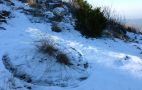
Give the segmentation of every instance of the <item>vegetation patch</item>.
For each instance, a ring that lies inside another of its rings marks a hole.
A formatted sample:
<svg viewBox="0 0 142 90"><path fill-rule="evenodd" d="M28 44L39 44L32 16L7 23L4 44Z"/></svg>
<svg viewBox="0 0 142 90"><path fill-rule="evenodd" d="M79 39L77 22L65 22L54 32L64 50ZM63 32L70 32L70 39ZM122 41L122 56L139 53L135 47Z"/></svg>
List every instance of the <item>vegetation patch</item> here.
<svg viewBox="0 0 142 90"><path fill-rule="evenodd" d="M7 23L7 20L11 18L11 12L9 11L4 10L0 11L0 30L7 30L5 28L1 26L3 23Z"/></svg>
<svg viewBox="0 0 142 90"><path fill-rule="evenodd" d="M11 18L10 17L11 12L3 10L1 11L0 12L0 23L7 23L7 18Z"/></svg>
<svg viewBox="0 0 142 90"><path fill-rule="evenodd" d="M51 18L48 19L51 21L61 22L62 21L64 17L62 16L55 16Z"/></svg>
<svg viewBox="0 0 142 90"><path fill-rule="evenodd" d="M51 31L57 32L61 32L62 31L60 27L59 28L58 24L53 24L51 29L53 30Z"/></svg>
<svg viewBox="0 0 142 90"><path fill-rule="evenodd" d="M126 27L125 23L122 23L120 18L118 18L118 16L113 13L111 13L111 9L98 7L94 8L84 0L77 0L72 4L73 10L73 12L75 16L76 20L76 29L81 32L82 35L88 37L88 38L92 38L99 37L105 34L106 35L121 39L126 40L130 38L126 35L127 31L132 32L136 32L136 28L132 27Z"/></svg>
<svg viewBox="0 0 142 90"><path fill-rule="evenodd" d="M106 25L107 18L104 16L104 12L100 10L102 9L100 8L92 8L92 6L91 5L86 2L88 1L81 0L77 0L78 6L80 6L76 8L75 6L74 10L75 16L77 20L76 21L76 29L80 31L84 36L94 38L92 37L97 37L101 36L102 31L105 29Z"/></svg>
<svg viewBox="0 0 142 90"><path fill-rule="evenodd" d="M67 55L65 54L58 54L56 57L58 63L69 66L72 65L73 65L70 61Z"/></svg>
<svg viewBox="0 0 142 90"><path fill-rule="evenodd" d="M51 55L49 56L54 56L57 51L58 51L55 47L53 43L54 42L52 42L47 39L48 40L44 39L41 39L41 41L40 39L36 45L36 47L38 51L43 53L46 54Z"/></svg>

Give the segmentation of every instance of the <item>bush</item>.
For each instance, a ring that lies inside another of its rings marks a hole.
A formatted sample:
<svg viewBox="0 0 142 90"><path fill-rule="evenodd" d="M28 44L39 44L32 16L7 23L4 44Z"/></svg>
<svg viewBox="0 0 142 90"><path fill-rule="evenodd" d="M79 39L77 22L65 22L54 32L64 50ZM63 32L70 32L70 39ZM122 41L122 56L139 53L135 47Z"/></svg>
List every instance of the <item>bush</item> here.
<svg viewBox="0 0 142 90"><path fill-rule="evenodd" d="M137 28L133 26L125 26L125 27L128 32L139 33L140 33L140 32L139 28Z"/></svg>
<svg viewBox="0 0 142 90"><path fill-rule="evenodd" d="M105 31L103 32L106 32L102 34L107 35L113 37L118 38L122 40L128 40L129 38L126 33L127 33L127 27L126 29L125 24L121 23L118 19L111 18L107 20L107 26Z"/></svg>
<svg viewBox="0 0 142 90"><path fill-rule="evenodd" d="M39 9L34 8L34 9L25 10L25 13L33 16L34 17L44 17L44 13Z"/></svg>
<svg viewBox="0 0 142 90"><path fill-rule="evenodd" d="M126 30L125 25L118 21L119 20L112 19L108 19L107 22L107 29L115 31L119 33L121 33L126 34Z"/></svg>
<svg viewBox="0 0 142 90"><path fill-rule="evenodd" d="M102 9L100 8L95 8L93 9L91 5L89 5L86 1L82 0L77 0L77 2L79 6L79 8L75 8L75 16L77 20L76 21L76 29L78 29L84 36L89 37L93 37L91 38L101 36L102 31L104 30L106 26L106 22L107 20L105 16L104 17L104 12L100 10Z"/></svg>
<svg viewBox="0 0 142 90"><path fill-rule="evenodd" d="M113 9L107 8L104 9L104 14L107 19L107 24L106 22L107 26L106 24L106 29L111 30L118 33L126 34L125 25L126 24L122 23L123 20L120 16L116 15L114 11L111 10Z"/></svg>
<svg viewBox="0 0 142 90"><path fill-rule="evenodd" d="M38 41L40 42L36 44L36 46L39 52L41 52L45 54L47 54L51 56L54 56L57 51L57 49L55 48L53 43L52 42L45 39L42 39Z"/></svg>
<svg viewBox="0 0 142 90"><path fill-rule="evenodd" d="M135 28L131 27L126 27L125 23L122 23L122 19L116 15L115 14L111 9L107 8L100 9L102 8L99 7L95 8L91 8L93 7L86 2L88 1L82 0L76 0L72 6L74 7L73 12L77 20L76 21L76 29L80 31L84 36L93 38L95 37L99 37L104 34L104 32L108 31L107 32L107 33L110 37L111 36L118 38L124 39L128 39L129 37L126 35L127 31L131 31L135 32L136 30Z"/></svg>
<svg viewBox="0 0 142 90"><path fill-rule="evenodd" d="M37 45L36 43L36 46L38 50L39 51L45 54L47 54L52 57L56 58L57 62L60 64L68 66L74 65L69 61L72 61L68 56L67 54L61 51L57 48L55 43L49 40L48 41L48 37L47 39L41 39Z"/></svg>
<svg viewBox="0 0 142 90"><path fill-rule="evenodd" d="M86 62L81 61L83 60L83 59L81 54L73 48L68 48L70 47L66 48L66 47L62 45L61 47L59 43L55 43L55 41L51 38L53 37L48 37L42 36L44 37L37 42L36 43L35 45L38 51L39 52L51 57L53 57L56 61L58 63L61 65L67 66L71 68L73 67L77 67L75 68L80 67L86 69L88 67ZM62 48L63 47L65 48Z"/></svg>
<svg viewBox="0 0 142 90"><path fill-rule="evenodd" d="M52 21L60 22L64 19L63 18L62 16L55 16L51 18L48 19Z"/></svg>
<svg viewBox="0 0 142 90"><path fill-rule="evenodd" d="M62 31L60 27L56 24L53 24L52 29L52 31L57 32L61 32Z"/></svg>
<svg viewBox="0 0 142 90"><path fill-rule="evenodd" d="M10 16L11 12L3 10L1 11L0 12L0 23L4 23L2 22L7 23L7 20L5 19L10 18Z"/></svg>
<svg viewBox="0 0 142 90"><path fill-rule="evenodd" d="M0 30L7 30L5 28L1 26L3 23L7 23L8 19L11 18L11 12L9 11L1 10L0 13Z"/></svg>
<svg viewBox="0 0 142 90"><path fill-rule="evenodd" d="M114 11L112 12L113 11L109 8L105 8L104 10L104 14L107 19L106 25L106 29L104 34L108 34L106 35L121 39L126 40L130 39L129 38L126 33L128 32L126 31L131 32L137 33L135 32L137 31L136 28L128 26L126 26L125 22L124 24L124 19L121 18L123 17L119 17L121 16L116 15Z"/></svg>
<svg viewBox="0 0 142 90"><path fill-rule="evenodd" d="M56 57L58 63L69 66L72 65L73 65L70 61L70 60L67 55L62 53L63 54L58 54Z"/></svg>

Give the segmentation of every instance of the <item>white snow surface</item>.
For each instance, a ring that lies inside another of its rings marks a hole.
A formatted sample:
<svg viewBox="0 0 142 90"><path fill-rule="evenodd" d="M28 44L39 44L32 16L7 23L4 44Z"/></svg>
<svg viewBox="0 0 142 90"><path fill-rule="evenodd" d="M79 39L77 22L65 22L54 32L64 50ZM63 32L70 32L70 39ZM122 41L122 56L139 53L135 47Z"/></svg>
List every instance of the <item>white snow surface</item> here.
<svg viewBox="0 0 142 90"><path fill-rule="evenodd" d="M56 86L36 85L30 84L16 78L12 77L12 74L7 70L3 64L2 60L0 60L0 84L0 89L9 90L28 90L26 87L30 86L32 90L142 90L142 40L142 35L132 34L134 33L128 33L130 37L136 37L137 42L125 42L121 40L117 39L104 38L92 39L87 39L83 37L82 37L80 33L74 30L74 26L69 23L61 22L60 25L64 30L62 32L58 33L52 31L51 28L51 23L31 23L26 15L17 10L12 9L12 13L16 17L9 20L8 23L3 25L6 29L7 30L0 30L0 59L2 59L3 54L7 54L11 56L17 55L19 60L16 60L12 62L19 63L19 61L22 65L23 60L20 60L20 57L23 58L22 55L23 53L31 55L33 55L35 47L33 41L34 41L38 38L37 35L40 32L45 33L45 35L50 36L57 42L61 43L63 45L69 46L74 48L80 52L83 56L84 60L89 62L89 66L88 71L89 77L78 85L74 87L60 87ZM18 87L22 87L23 88L12 89L8 88L11 86L11 82L15 82L17 88ZM17 4L17 8L24 4L21 3L16 1L13 3ZM0 5L0 11L2 6L5 9L10 10L8 6L6 6L2 5L1 7ZM42 71L42 67L38 71L40 77L40 71ZM67 27L70 30L66 30ZM10 80L14 78L14 80L10 81ZM28 68L24 68L27 69L28 72ZM43 67L44 69L44 66L40 66Z"/></svg>

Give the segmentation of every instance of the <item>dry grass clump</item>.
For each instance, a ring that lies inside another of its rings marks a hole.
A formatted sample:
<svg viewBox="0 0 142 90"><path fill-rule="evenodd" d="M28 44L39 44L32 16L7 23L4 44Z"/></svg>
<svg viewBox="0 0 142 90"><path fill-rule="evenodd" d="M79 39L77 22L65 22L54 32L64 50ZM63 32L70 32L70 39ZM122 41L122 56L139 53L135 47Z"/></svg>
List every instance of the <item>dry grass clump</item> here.
<svg viewBox="0 0 142 90"><path fill-rule="evenodd" d="M73 65L70 61L70 60L66 54L58 54L56 57L58 63L69 66L72 65Z"/></svg>
<svg viewBox="0 0 142 90"><path fill-rule="evenodd" d="M37 47L38 51L43 53L44 54L48 54L48 55L53 57L57 60L55 61L61 64L69 66L70 65L74 65L69 61L71 61L67 54L62 51L58 48L57 48L55 43L53 42L55 41L50 40L47 38L45 39L41 39L40 42L39 40L37 45L36 43L36 49Z"/></svg>
<svg viewBox="0 0 142 90"><path fill-rule="evenodd" d="M128 32L139 33L140 30L138 30L140 29L133 26L131 26L125 25L125 27Z"/></svg>
<svg viewBox="0 0 142 90"><path fill-rule="evenodd" d="M55 58L56 62L62 64L60 65L72 66L76 66L76 64L81 62L77 61L79 60L75 61L74 62L74 58L70 58L75 56L69 56L72 54L69 54L73 52L69 51L66 52L61 49L60 50L60 46L58 46L58 44L54 42L55 41L50 38L43 38L45 39L41 39L37 42L39 43L36 43L36 47L39 52L41 52L46 55L46 54L54 58ZM69 49L67 48L66 48L67 50ZM79 57L78 57L79 59L81 58ZM77 62L77 63L73 63L76 62Z"/></svg>
<svg viewBox="0 0 142 90"><path fill-rule="evenodd" d="M51 29L53 30L51 31L57 32L61 32L62 31L60 27L56 24L53 24Z"/></svg>
<svg viewBox="0 0 142 90"><path fill-rule="evenodd" d="M55 44L54 44L50 41L47 39L41 39L38 43L37 45L36 43L36 46L39 52L41 52L45 54L47 54L51 56L55 56L56 52L59 51L55 48Z"/></svg>

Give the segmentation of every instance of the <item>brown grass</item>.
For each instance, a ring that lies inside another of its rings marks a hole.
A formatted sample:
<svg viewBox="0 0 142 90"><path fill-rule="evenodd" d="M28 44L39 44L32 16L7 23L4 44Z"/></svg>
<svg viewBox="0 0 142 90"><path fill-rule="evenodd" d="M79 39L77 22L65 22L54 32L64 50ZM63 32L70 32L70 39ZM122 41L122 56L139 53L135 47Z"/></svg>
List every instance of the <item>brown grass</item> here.
<svg viewBox="0 0 142 90"><path fill-rule="evenodd" d="M51 56L55 56L53 55L58 51L54 46L54 44L53 44L47 40L46 39L42 39L42 41L41 39L37 45L36 43L36 46L38 50L39 51L43 53L47 54Z"/></svg>
<svg viewBox="0 0 142 90"><path fill-rule="evenodd" d="M58 54L56 57L58 63L69 66L72 65L73 65L70 61L70 60L66 54Z"/></svg>

